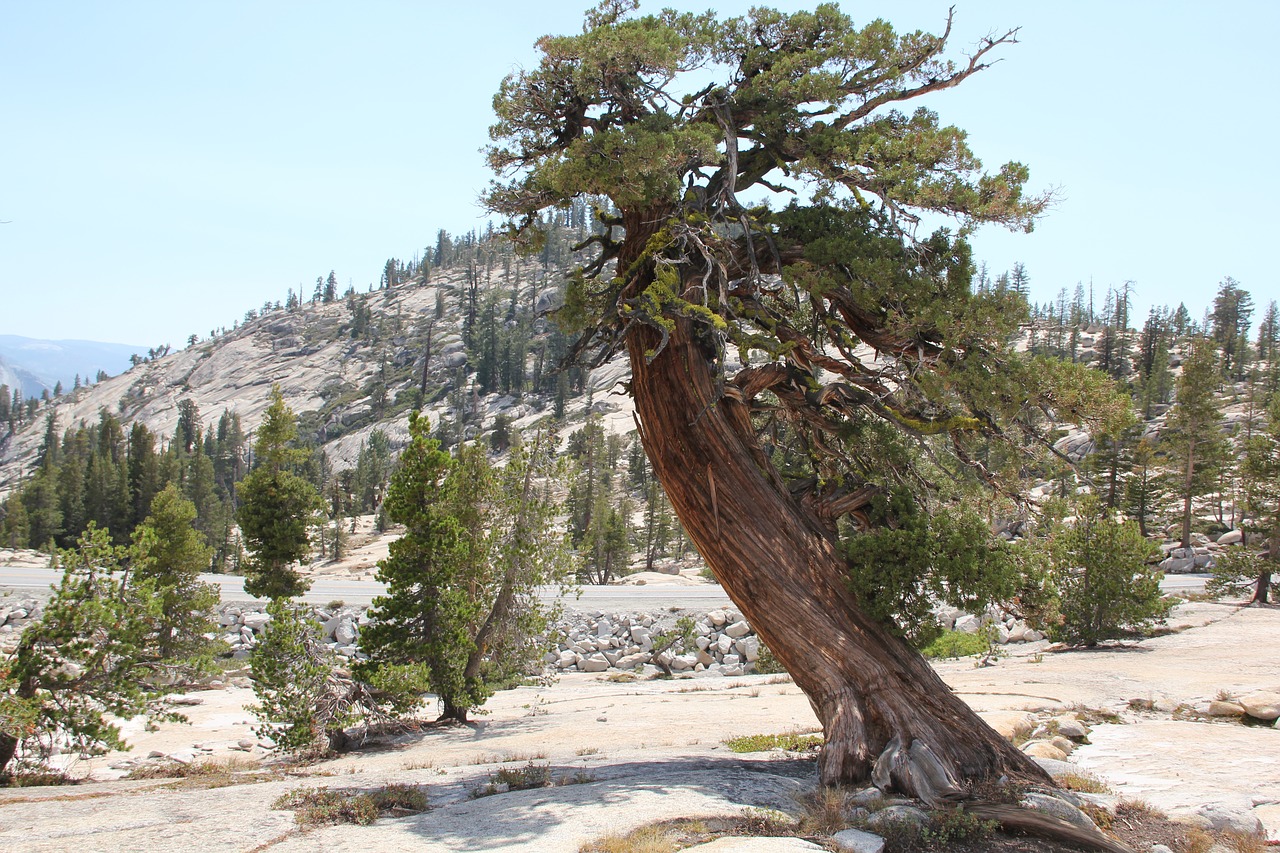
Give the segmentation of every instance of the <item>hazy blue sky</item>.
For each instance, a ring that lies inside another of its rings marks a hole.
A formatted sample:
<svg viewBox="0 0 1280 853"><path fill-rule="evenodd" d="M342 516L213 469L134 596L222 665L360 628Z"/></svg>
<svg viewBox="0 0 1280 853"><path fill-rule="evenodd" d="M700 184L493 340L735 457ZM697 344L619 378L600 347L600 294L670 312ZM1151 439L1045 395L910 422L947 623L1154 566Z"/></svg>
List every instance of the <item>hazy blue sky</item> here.
<svg viewBox="0 0 1280 853"><path fill-rule="evenodd" d="M475 198L489 180L479 149L486 143L492 93L505 73L534 61L533 41L543 33L579 30L584 3L266 2L41 2L0 4L0 221L0 333L174 346L223 324L334 269L343 288L377 282L385 258L419 254L441 227L455 234L484 226ZM1277 112L1280 84L1272 43L1280 22L1277 2L1012 2L1008 0L887 0L843 5L857 20L883 15L901 29L941 29L948 5L956 5L953 47L961 52L990 31L1022 26L1021 39L993 69L927 104L964 129L989 168L1014 158L1030 164L1035 188L1059 187L1060 205L1029 237L986 229L975 238L977 255L997 271L1023 260L1031 274L1033 299L1045 300L1083 280L1098 292L1132 279L1140 305L1184 302L1199 316L1224 276L1234 276L1261 304L1280 295L1271 249L1278 241ZM715 8L736 14L751 4L721 1ZM710 4L680 0L665 5L700 11Z"/></svg>

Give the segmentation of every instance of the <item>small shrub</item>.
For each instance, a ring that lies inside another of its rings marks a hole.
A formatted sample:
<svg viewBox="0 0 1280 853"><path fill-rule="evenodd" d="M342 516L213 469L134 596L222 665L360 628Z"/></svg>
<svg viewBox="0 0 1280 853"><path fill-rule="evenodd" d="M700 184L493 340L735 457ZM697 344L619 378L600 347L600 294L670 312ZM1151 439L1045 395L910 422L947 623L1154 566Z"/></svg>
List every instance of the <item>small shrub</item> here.
<svg viewBox="0 0 1280 853"><path fill-rule="evenodd" d="M776 749L782 749L794 752L815 751L821 747L824 741L822 734L806 734L798 732L780 734L757 734L728 739L724 742L732 752L739 753L761 752Z"/></svg>
<svg viewBox="0 0 1280 853"><path fill-rule="evenodd" d="M367 793L380 815L390 815L395 816L424 812L428 807L428 799L426 793L417 786L402 784L390 784Z"/></svg>
<svg viewBox="0 0 1280 853"><path fill-rule="evenodd" d="M239 757L231 757L221 760L208 760L199 762L183 763L175 761L153 764L146 764L133 768L124 778L128 780L172 778L173 779L188 779L218 777L259 770L260 766L254 761Z"/></svg>
<svg viewBox="0 0 1280 853"><path fill-rule="evenodd" d="M81 781L71 777L60 771L56 771L41 767L27 768L20 766L10 774L0 778L0 788L5 787L19 788L76 785Z"/></svg>
<svg viewBox="0 0 1280 853"><path fill-rule="evenodd" d="M924 840L940 845L944 848L954 844L970 843L991 838L999 824L994 821L985 821L961 808L934 811L931 815L929 824L921 829L921 835Z"/></svg>
<svg viewBox="0 0 1280 853"><path fill-rule="evenodd" d="M371 824L378 816L371 799L361 795L353 795L343 790L316 788L303 788L282 795L273 804L273 809L294 811L296 824L303 827L345 823L364 825Z"/></svg>
<svg viewBox="0 0 1280 853"><path fill-rule="evenodd" d="M751 808L744 812L734 830L735 834L769 837L789 836L794 834L797 828L795 821L786 813L772 809Z"/></svg>
<svg viewBox="0 0 1280 853"><path fill-rule="evenodd" d="M403 815L425 811L428 807L427 795L418 787L406 785L390 785L365 792L345 789L301 788L282 795L271 805L276 810L294 810L296 823L303 827L345 823L369 825L382 815Z"/></svg>
<svg viewBox="0 0 1280 853"><path fill-rule="evenodd" d="M501 768L491 775L491 783L508 785L511 790L518 790L547 787L551 787L551 772L548 764L535 764L531 761L523 767L513 768Z"/></svg>
<svg viewBox="0 0 1280 853"><path fill-rule="evenodd" d="M1256 834L1244 834L1228 830L1218 834L1217 843L1233 853L1267 853L1268 847L1268 840Z"/></svg>
<svg viewBox="0 0 1280 853"><path fill-rule="evenodd" d="M473 799L512 791L590 783L595 781L595 777L581 771L569 776L554 777L548 764L534 764L531 760L526 766L517 768L502 768L491 774L487 783L472 792Z"/></svg>
<svg viewBox="0 0 1280 853"><path fill-rule="evenodd" d="M885 840L885 849L897 853L915 853L925 848L925 827L913 820L907 819L892 819L877 824L873 832Z"/></svg>

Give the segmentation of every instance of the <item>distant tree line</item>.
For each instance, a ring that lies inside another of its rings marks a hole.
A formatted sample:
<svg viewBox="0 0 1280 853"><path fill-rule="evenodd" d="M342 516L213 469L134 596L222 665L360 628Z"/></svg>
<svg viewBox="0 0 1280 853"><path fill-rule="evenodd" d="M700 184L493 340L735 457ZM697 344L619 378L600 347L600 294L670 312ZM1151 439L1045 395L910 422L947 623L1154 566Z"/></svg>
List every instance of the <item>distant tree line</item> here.
<svg viewBox="0 0 1280 853"><path fill-rule="evenodd" d="M0 505L0 547L52 550L74 547L91 524L107 534L116 546L127 544L147 514L155 496L171 486L196 508L192 524L210 550L206 571L239 571L244 556L242 541L234 534L237 514L241 506L241 484L263 461L253 453L238 414L225 410L215 424L204 428L197 405L189 399L179 401L177 426L171 436L160 438L139 421L126 432L119 418L103 408L96 423L79 423L60 433L55 413L47 415L44 435L31 477ZM321 450L305 442L291 459L298 474L317 495L316 517L303 520L318 527L316 541L323 554L337 556L346 538L341 520L377 510L391 472L391 451L384 433L375 430L360 450L355 468L334 473Z"/></svg>

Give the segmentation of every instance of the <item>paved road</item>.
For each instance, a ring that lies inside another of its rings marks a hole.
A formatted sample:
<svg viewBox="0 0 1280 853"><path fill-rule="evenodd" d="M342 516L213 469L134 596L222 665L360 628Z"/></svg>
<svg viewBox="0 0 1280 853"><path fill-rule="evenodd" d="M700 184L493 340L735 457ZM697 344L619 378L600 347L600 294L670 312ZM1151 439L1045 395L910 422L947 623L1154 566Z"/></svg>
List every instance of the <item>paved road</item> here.
<svg viewBox="0 0 1280 853"><path fill-rule="evenodd" d="M671 607L711 609L730 604L727 596L719 586L648 585L632 586L583 587L580 598L566 597L563 602L568 606L586 610L594 609L615 611ZM374 597L385 594L385 586L379 582L320 577L303 597L308 602L322 604L337 600L349 604L368 605ZM60 579L61 572L45 568L0 567L0 589L46 591ZM223 601L258 601L243 590L243 577L223 574L202 574L200 580L219 586ZM542 594L546 600L558 597L554 590L548 589Z"/></svg>
<svg viewBox="0 0 1280 853"><path fill-rule="evenodd" d="M718 585L689 586L664 584L660 585L630 586L583 587L580 598L567 597L564 602L568 606L583 610L619 611L657 609L670 607L706 610L729 604L729 599ZM369 604L373 598L385 592L385 586L379 582L320 577L304 597L307 602L322 604L337 600L350 604ZM44 568L0 567L0 588L18 590L46 590L60 578L61 572ZM243 577L221 574L204 574L200 580L218 585L223 601L256 601L243 591ZM1167 575L1160 584L1166 592L1191 592L1203 590L1209 574ZM556 598L554 590L545 590L544 599Z"/></svg>

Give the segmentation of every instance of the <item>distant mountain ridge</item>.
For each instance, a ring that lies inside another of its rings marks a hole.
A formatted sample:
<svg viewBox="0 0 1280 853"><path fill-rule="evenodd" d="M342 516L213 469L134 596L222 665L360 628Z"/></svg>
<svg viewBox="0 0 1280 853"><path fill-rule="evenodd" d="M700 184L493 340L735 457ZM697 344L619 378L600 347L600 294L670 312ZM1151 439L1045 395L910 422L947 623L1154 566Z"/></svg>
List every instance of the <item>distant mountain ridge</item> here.
<svg viewBox="0 0 1280 853"><path fill-rule="evenodd" d="M38 378L27 370L10 364L0 355L0 385L8 386L10 397L15 389L24 397L38 395L40 390L44 387ZM33 392L26 392L28 388L33 389Z"/></svg>
<svg viewBox="0 0 1280 853"><path fill-rule="evenodd" d="M60 381L65 389L71 389L77 374L85 381L95 378L100 370L112 375L120 374L131 366L130 355L147 351L145 346L80 340L44 340L15 335L0 335L0 384L8 384L11 389L20 389L23 397L40 396L44 390L52 391Z"/></svg>

